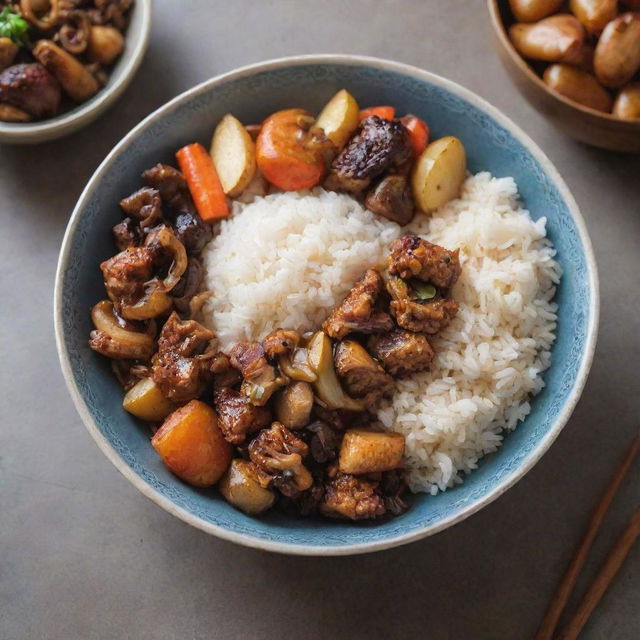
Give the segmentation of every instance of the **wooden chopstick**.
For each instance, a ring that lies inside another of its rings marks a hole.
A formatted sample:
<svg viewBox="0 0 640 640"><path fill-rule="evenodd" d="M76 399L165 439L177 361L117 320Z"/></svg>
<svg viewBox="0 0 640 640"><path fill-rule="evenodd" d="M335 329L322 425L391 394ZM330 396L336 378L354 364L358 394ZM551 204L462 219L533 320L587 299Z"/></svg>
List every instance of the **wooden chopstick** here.
<svg viewBox="0 0 640 640"><path fill-rule="evenodd" d="M587 557L594 540L601 526L605 515L619 488L640 448L640 431L631 444L621 463L602 496L590 519L584 535L564 575L555 592L548 608L536 634L533 640L552 640L560 618L566 606L569 597Z"/></svg>
<svg viewBox="0 0 640 640"><path fill-rule="evenodd" d="M611 551L574 614L561 635L559 640L576 640L579 634L608 587L622 565L633 545L640 535L640 507L638 507Z"/></svg>

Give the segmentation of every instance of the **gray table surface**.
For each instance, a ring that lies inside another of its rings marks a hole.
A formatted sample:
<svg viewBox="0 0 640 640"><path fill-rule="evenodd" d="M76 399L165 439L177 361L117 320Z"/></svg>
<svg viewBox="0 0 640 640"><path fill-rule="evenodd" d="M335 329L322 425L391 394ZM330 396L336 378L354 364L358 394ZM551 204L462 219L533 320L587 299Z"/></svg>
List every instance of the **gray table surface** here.
<svg viewBox="0 0 640 640"><path fill-rule="evenodd" d="M514 91L494 52L489 21L482 0L324 1L231 2L156 0L152 42L136 80L113 109L92 126L66 139L32 148L0 147L0 523L0 636L1 640L137 638L428 638L432 640L517 640L531 637L600 490L638 427L640 341L638 279L640 268L640 159L605 153L576 144L557 132ZM59 370L52 328L52 292L57 253L69 214L86 181L108 151L142 117L191 85L240 65L286 54L337 52L376 55L417 65L457 81L489 100L517 122L544 149L569 184L587 220L600 270L602 298L600 334L593 368L581 402L561 436L539 464L507 494L474 517L434 537L388 552L347 558L295 558L257 552L217 540L169 516L134 489L100 453L77 416ZM640 545L636 546L581 637L596 640L640 639ZM584 587L640 496L639 464L618 498L580 586Z"/></svg>

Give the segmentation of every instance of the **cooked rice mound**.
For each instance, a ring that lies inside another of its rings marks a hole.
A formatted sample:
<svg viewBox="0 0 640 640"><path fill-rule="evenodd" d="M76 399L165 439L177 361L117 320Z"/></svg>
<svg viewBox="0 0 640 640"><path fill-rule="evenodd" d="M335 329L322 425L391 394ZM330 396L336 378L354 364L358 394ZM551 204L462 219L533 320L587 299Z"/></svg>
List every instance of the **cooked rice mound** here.
<svg viewBox="0 0 640 640"><path fill-rule="evenodd" d="M383 262L392 240L409 230L449 249L461 248L462 275L451 293L461 310L450 326L431 340L437 356L430 370L397 382L396 394L382 405L377 416L386 428L405 434L408 478L411 490L436 493L462 481L462 475L474 469L482 456L499 448L504 430L512 430L530 411L529 398L544 386L540 373L548 367L556 323L556 306L552 301L561 272L552 246L546 235L544 217L534 222L518 203L516 183L510 178L493 178L486 172L467 178L460 198L451 202L429 217L419 214L406 230L369 212L349 196L317 189L311 192L274 194L245 205L234 203L233 216L221 223L219 233L204 250L207 287L215 293L204 308L206 324L216 332L222 349L227 350L238 340L258 340L277 327L293 328L299 331L316 330L367 268Z"/></svg>
<svg viewBox="0 0 640 640"><path fill-rule="evenodd" d="M385 259L390 243L401 233L398 225L371 213L348 195L318 189L308 192L289 192L270 195L246 205L234 203L232 216L221 223L219 233L203 251L206 274L206 287L215 293L205 307L206 321L217 336L223 351L227 351L236 341L261 339L269 332L279 327L304 331L317 330L335 305L340 302L369 266L374 266Z"/></svg>

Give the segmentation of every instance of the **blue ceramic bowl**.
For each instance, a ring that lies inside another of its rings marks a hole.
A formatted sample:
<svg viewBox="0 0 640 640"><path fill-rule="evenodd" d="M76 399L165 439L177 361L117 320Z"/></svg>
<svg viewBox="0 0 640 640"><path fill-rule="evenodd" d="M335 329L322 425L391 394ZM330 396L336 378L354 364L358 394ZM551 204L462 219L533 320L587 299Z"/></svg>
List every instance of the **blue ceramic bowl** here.
<svg viewBox="0 0 640 640"><path fill-rule="evenodd" d="M143 493L172 514L205 531L234 542L271 551L313 555L335 555L367 552L399 545L433 534L471 515L506 491L540 459L567 421L581 393L590 367L596 339L599 301L596 267L588 234L578 208L565 183L542 151L513 123L483 99L449 81L414 67L376 59L347 56L311 56L277 60L243 68L205 82L181 95L146 118L121 141L99 167L80 198L66 231L58 266L55 296L55 317L57 344L62 366L71 395L91 435L110 460ZM434 137L450 134L460 137L466 147L470 171L488 170L496 176L514 176L525 204L534 217L547 216L549 235L556 247L564 273L557 295L559 321L551 368L545 373L546 387L533 401L531 413L515 432L508 435L498 452L483 459L479 468L466 478L463 484L436 496L411 496L411 508L405 515L383 523L365 525L315 519L297 519L274 513L256 520L230 507L214 490L199 491L181 482L165 468L149 443L149 432L121 408L122 392L105 359L94 354L87 346L90 307L105 295L98 264L114 253L110 229L122 217L116 202L140 186L140 172L158 162L173 162L173 152L185 144L197 140L208 145L215 124L224 113L232 112L244 122L256 122L275 110L295 106L317 112L327 99L343 86L353 93L361 104L394 104L400 113L412 112L428 120Z"/></svg>

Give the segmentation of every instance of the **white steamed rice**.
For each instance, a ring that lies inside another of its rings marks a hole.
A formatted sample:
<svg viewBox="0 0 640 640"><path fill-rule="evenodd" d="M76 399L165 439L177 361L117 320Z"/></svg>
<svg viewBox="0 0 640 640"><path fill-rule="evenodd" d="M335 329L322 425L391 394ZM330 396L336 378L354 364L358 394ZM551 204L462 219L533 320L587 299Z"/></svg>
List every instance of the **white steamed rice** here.
<svg viewBox="0 0 640 640"><path fill-rule="evenodd" d="M503 430L512 430L530 412L529 398L544 386L540 373L548 367L556 322L556 306L552 301L561 272L552 246L546 235L544 217L534 222L518 203L516 185L512 178L493 178L486 172L467 178L460 198L447 204L430 217L418 215L408 229L450 249L459 247L464 270L452 293L461 310L450 326L431 340L437 356L430 370L398 382L395 395L381 406L377 416L386 428L405 434L409 486L414 491L437 492L462 481L462 476L475 468L480 457L499 448ZM310 193L286 193L259 198L250 205L234 204L233 216L221 223L220 232L204 251L207 287L215 293L205 307L205 321L216 333L224 350L238 340L260 339L275 327L315 330L366 269L384 260L391 242L403 232L397 225L369 213L350 197L317 189Z"/></svg>

